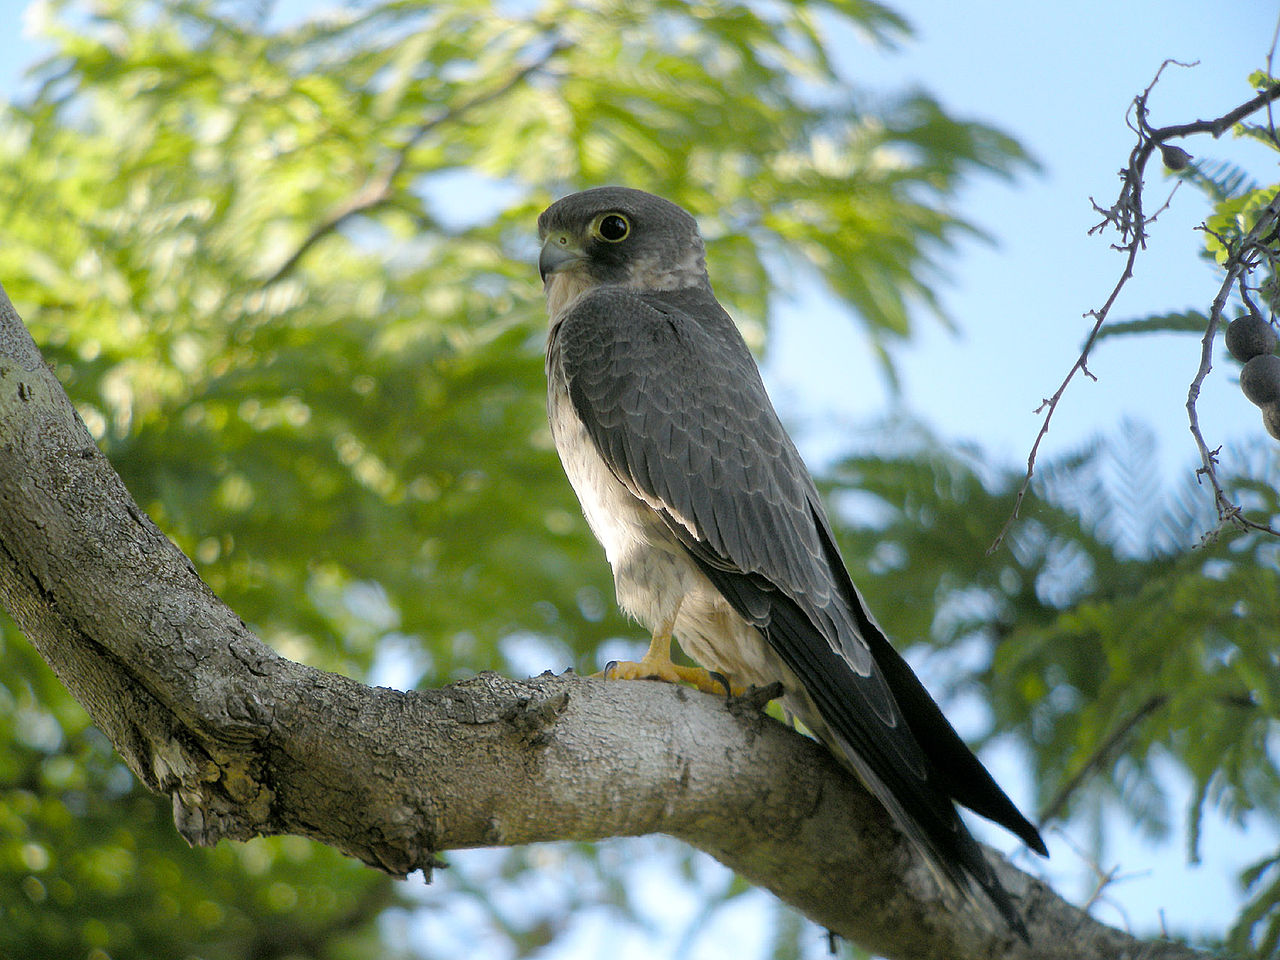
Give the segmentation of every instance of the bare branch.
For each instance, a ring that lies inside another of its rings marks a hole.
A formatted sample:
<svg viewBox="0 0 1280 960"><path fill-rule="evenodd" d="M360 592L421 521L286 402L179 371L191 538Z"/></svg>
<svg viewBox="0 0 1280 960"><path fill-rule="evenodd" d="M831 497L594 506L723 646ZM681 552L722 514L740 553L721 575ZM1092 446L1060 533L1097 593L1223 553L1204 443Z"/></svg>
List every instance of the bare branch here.
<svg viewBox="0 0 1280 960"><path fill-rule="evenodd" d="M1246 117L1264 107L1268 108L1280 95L1280 88L1270 87L1250 100L1214 120L1199 120L1185 124L1173 125L1148 130L1146 147L1148 155L1156 146L1171 139L1209 132L1216 139Z"/></svg>
<svg viewBox="0 0 1280 960"><path fill-rule="evenodd" d="M1266 58L1266 73L1268 77L1275 77L1273 66L1278 44L1280 44L1280 16L1278 16L1273 34L1273 39ZM1273 113L1272 103L1270 101L1267 105L1267 114L1269 135L1273 142L1278 142Z"/></svg>
<svg viewBox="0 0 1280 960"><path fill-rule="evenodd" d="M1095 319L1080 353L1054 393L1035 410L1044 416L1028 456L1026 471L1011 512L989 548L988 555L999 549L1016 521L1034 475L1037 455L1056 411L1071 381L1081 372L1095 380L1087 367L1088 357L1123 287L1132 278L1135 261L1145 246L1147 227L1171 204L1173 192L1156 212L1148 216L1143 213L1143 186L1146 163L1157 148L1163 148L1170 139L1205 133L1218 136L1251 114L1270 105L1280 97L1280 85L1272 86L1217 118L1157 128L1149 126L1147 101L1165 68L1170 65L1193 66L1166 59L1147 88L1135 98L1130 108L1133 119L1125 120L1138 137L1125 168L1120 171L1122 186L1116 202L1106 209L1091 199L1092 205L1104 218L1089 231L1091 235L1111 227L1118 232L1122 241L1112 247L1126 255L1123 271L1103 305L1084 314ZM1207 474L1213 484L1220 518L1245 526L1274 533L1266 524L1243 520L1241 510L1226 497L1217 481L1213 459L1199 433L1194 404L1201 384L1208 372L1221 304L1216 300L1205 337L1200 370L1193 384L1188 406L1203 464L1200 474ZM1238 275L1229 271L1222 290L1228 291ZM1257 224L1249 236L1254 241L1263 234ZM1253 245L1241 242L1241 251Z"/></svg>
<svg viewBox="0 0 1280 960"><path fill-rule="evenodd" d="M1219 519L1217 527L1205 534L1202 543L1215 538L1226 525L1280 535L1269 523L1248 518L1240 506L1226 494L1217 476L1217 450L1210 450L1200 429L1197 404L1203 382L1212 368L1212 351L1217 329L1222 320L1222 313L1233 286L1239 285L1242 298L1249 303L1244 277L1257 263L1251 259L1260 247L1260 238L1270 230L1274 230L1280 211L1280 193L1260 213L1251 230L1235 244L1226 244L1231 251L1224 265L1226 275L1212 303L1207 326L1202 341L1199 366L1188 391L1187 407L1190 429L1201 457L1202 466L1197 470L1197 478L1207 478L1211 486Z"/></svg>

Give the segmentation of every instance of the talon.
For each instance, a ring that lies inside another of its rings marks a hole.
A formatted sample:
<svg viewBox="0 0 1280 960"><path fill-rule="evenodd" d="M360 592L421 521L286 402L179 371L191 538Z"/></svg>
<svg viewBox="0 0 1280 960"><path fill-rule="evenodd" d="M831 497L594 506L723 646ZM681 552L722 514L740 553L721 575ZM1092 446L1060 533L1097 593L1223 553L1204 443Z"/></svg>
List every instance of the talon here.
<svg viewBox="0 0 1280 960"><path fill-rule="evenodd" d="M784 695L785 689L781 682L775 681L763 686L753 685L746 689L735 692L735 698L746 706L758 711L764 710L771 701Z"/></svg>
<svg viewBox="0 0 1280 960"><path fill-rule="evenodd" d="M654 630L648 650L639 662L611 661L598 676L606 680L623 679L636 679L657 680L672 683L687 683L704 692L729 696L733 694L733 687L726 676L698 667L687 667L673 664L670 654L672 633L679 607L678 607Z"/></svg>
<svg viewBox="0 0 1280 960"><path fill-rule="evenodd" d="M727 699L728 710L736 715L744 717L754 716L759 717L766 709L770 701L783 695L785 691L783 684L777 681L763 686L752 685L745 689L736 689L733 695Z"/></svg>
<svg viewBox="0 0 1280 960"><path fill-rule="evenodd" d="M704 692L723 696L731 687L726 678L699 667L688 667L674 664L667 660L645 658L638 662L624 661L610 664L599 676L606 680L647 680L690 685Z"/></svg>
<svg viewBox="0 0 1280 960"><path fill-rule="evenodd" d="M619 661L615 660L611 660L605 664L602 670L592 674L588 675L588 679L603 679L605 680L614 679L613 675L619 665Z"/></svg>

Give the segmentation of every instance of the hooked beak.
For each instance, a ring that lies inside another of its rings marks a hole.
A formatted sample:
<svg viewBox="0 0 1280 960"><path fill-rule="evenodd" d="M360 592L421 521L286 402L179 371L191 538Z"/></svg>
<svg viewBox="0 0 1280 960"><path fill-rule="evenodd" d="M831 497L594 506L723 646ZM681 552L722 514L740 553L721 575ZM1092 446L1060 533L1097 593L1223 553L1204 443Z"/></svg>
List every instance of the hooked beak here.
<svg viewBox="0 0 1280 960"><path fill-rule="evenodd" d="M551 275L585 258L583 251L564 234L551 234L546 240L541 249L538 263L540 275L544 285Z"/></svg>

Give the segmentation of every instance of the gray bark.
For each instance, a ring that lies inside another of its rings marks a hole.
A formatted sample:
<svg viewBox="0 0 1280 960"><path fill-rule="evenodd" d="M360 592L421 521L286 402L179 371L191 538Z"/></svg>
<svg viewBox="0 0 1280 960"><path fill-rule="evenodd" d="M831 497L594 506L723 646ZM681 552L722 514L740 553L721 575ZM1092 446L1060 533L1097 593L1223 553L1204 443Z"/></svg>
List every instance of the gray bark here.
<svg viewBox="0 0 1280 960"><path fill-rule="evenodd" d="M286 833L308 836L396 876L431 870L438 852L458 848L666 833L705 851L835 933L893 958L1188 958L1200 955L1178 944L1140 941L1097 922L1006 862L998 866L1033 935L1030 948L969 907L946 904L921 861L870 796L816 744L745 704L656 683L595 681L551 674L519 682L488 674L435 690L405 692L369 686L286 660L259 641L199 578L190 562L139 509L93 440L0 289L0 602L143 783L172 797L176 827L192 845Z"/></svg>

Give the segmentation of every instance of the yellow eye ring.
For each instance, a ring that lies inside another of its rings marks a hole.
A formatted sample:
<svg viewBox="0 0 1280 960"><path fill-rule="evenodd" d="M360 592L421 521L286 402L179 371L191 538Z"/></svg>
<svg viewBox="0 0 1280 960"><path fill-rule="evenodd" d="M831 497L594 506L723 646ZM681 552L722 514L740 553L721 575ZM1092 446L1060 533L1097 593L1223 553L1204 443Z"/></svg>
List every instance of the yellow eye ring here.
<svg viewBox="0 0 1280 960"><path fill-rule="evenodd" d="M617 243L628 238L631 229L629 221L625 215L615 212L610 212L596 217L593 221L591 227L591 235L610 243Z"/></svg>

